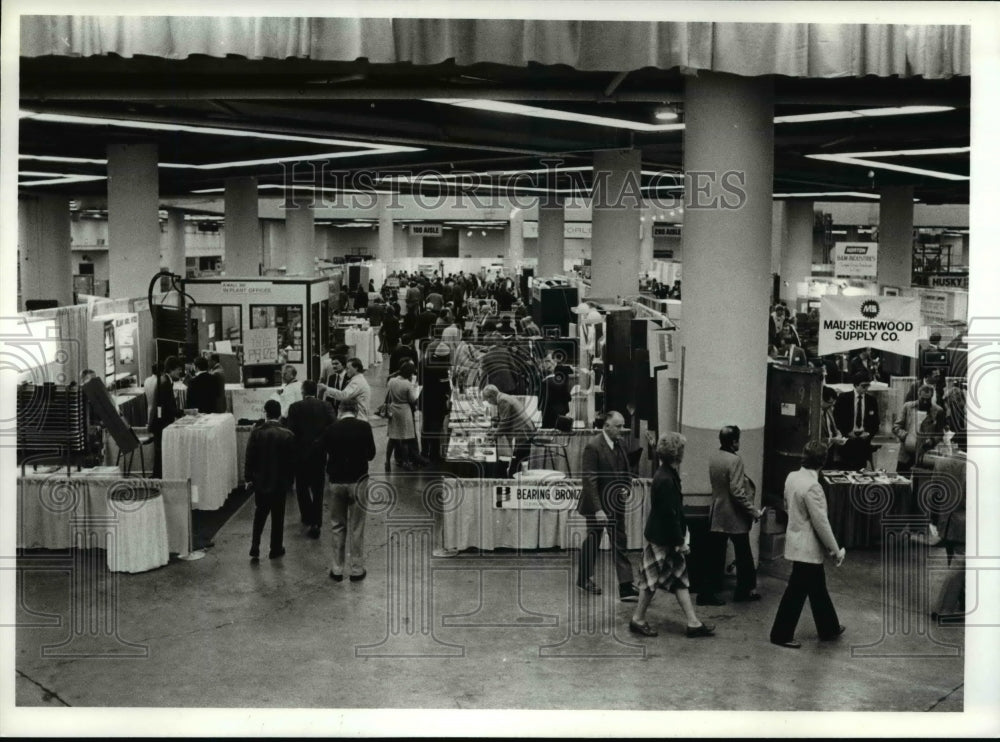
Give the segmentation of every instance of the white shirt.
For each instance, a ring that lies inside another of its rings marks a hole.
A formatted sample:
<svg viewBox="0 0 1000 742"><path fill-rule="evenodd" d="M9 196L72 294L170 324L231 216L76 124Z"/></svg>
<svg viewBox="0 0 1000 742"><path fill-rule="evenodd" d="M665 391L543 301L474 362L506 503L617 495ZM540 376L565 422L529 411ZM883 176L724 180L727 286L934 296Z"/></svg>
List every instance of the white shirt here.
<svg viewBox="0 0 1000 742"><path fill-rule="evenodd" d="M270 398L279 401L281 408L281 418L287 418L290 406L303 398L300 380L293 380L274 393Z"/></svg>
<svg viewBox="0 0 1000 742"><path fill-rule="evenodd" d="M607 444L612 451L616 450L615 449L614 441L608 436L607 432L602 430L602 434Z"/></svg>

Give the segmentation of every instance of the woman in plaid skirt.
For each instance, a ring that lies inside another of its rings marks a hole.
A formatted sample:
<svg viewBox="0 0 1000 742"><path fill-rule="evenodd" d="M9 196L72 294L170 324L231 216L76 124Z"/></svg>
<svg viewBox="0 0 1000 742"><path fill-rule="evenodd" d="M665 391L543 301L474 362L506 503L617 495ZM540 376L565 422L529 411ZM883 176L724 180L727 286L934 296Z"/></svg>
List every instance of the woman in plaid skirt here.
<svg viewBox="0 0 1000 742"><path fill-rule="evenodd" d="M679 433L671 432L660 436L656 449L660 465L653 477L651 491L651 510L644 530L645 542L638 586L642 589L629 628L632 633L653 637L659 634L644 618L656 588L664 588L674 593L687 621L686 636L690 638L710 636L714 635L714 626L702 623L696 616L689 592L689 584L685 556L691 551L687 541L687 528L684 514L678 467L683 457L686 438Z"/></svg>

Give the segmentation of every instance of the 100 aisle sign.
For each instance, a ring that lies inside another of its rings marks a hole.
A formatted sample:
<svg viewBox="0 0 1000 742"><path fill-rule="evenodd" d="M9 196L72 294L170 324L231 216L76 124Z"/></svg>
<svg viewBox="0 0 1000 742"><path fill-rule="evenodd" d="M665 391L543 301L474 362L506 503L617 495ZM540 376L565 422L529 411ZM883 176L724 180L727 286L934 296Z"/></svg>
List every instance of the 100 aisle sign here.
<svg viewBox="0 0 1000 742"><path fill-rule="evenodd" d="M582 493L582 486L569 484L546 484L542 485L497 485L494 489L495 496L494 500L496 509L533 509L564 510L575 509Z"/></svg>

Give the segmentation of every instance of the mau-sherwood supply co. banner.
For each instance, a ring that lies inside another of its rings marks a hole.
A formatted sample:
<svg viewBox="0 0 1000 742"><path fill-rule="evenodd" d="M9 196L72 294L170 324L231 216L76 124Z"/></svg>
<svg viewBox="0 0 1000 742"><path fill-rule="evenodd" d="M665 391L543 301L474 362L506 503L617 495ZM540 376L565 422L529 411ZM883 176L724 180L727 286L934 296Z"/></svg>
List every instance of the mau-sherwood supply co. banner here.
<svg viewBox="0 0 1000 742"><path fill-rule="evenodd" d="M916 358L918 336L920 325L920 300L914 297L860 296L825 296L821 298L819 336L819 354L841 353L860 348L869 347Z"/></svg>

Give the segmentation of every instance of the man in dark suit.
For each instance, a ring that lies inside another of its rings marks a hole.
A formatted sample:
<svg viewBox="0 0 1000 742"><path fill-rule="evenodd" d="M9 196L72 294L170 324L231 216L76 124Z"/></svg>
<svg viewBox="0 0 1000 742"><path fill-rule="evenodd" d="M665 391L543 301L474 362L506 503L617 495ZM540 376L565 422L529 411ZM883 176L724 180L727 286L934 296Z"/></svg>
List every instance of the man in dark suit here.
<svg viewBox="0 0 1000 742"><path fill-rule="evenodd" d="M438 318L438 312L433 309L433 304L428 302L424 310L417 316L413 336L418 339L431 337L434 326Z"/></svg>
<svg viewBox="0 0 1000 742"><path fill-rule="evenodd" d="M207 359L201 355L194 359L196 374L187 384L187 408L197 408L200 413L217 413L218 400L221 395L224 399L224 385L218 375L209 372L209 364Z"/></svg>
<svg viewBox="0 0 1000 742"><path fill-rule="evenodd" d="M840 457L843 467L848 470L858 470L864 468L872 453L871 439L878 431L881 419L878 404L875 396L867 392L871 383L870 377L866 371L857 371L852 375L853 391L841 393L834 406L834 419L841 436L846 439L840 450Z"/></svg>
<svg viewBox="0 0 1000 742"><path fill-rule="evenodd" d="M317 386L315 381L307 380L302 383L303 399L292 404L287 419L287 426L295 436L296 446L295 485L302 524L308 528L308 537L315 539L319 538L322 523L323 495L325 487L325 453L316 444L328 426L335 422L336 417L330 404L316 398Z"/></svg>
<svg viewBox="0 0 1000 742"><path fill-rule="evenodd" d="M246 449L245 480L255 491L255 506L250 557L255 560L259 557L260 538L267 518L271 515L270 559L280 558L285 552L283 545L283 530L286 495L291 486L294 473L293 466L295 459L295 439L293 433L280 424L281 406L277 400L266 400L264 407L266 421L252 431Z"/></svg>
<svg viewBox="0 0 1000 742"><path fill-rule="evenodd" d="M413 345L413 336L409 333L404 333L401 338L399 344L392 351L389 356L389 363L388 370L389 376L397 373L403 362L408 359L417 365L417 353Z"/></svg>
<svg viewBox="0 0 1000 742"><path fill-rule="evenodd" d="M154 462L152 478L162 478L162 430L184 414L177 407L172 384L180 380L184 367L180 359L172 355L165 359L163 366L164 370L157 382L154 393L154 404L149 413L149 420L148 429L154 438Z"/></svg>
<svg viewBox="0 0 1000 742"><path fill-rule="evenodd" d="M329 576L336 581L342 581L348 553L350 556L350 581L359 581L365 579L364 554L364 536L367 499L368 462L374 459L377 452L370 424L357 418L358 404L354 398L345 398L340 404L340 418L326 430L321 439L321 446L328 456L327 471L331 485L331 509L333 552Z"/></svg>
<svg viewBox="0 0 1000 742"><path fill-rule="evenodd" d="M569 377L572 370L569 366L559 366L551 354L545 357L542 362L542 368L544 375L541 383L540 402L542 413L541 427L545 429L555 428L557 418L569 412L571 400Z"/></svg>
<svg viewBox="0 0 1000 742"><path fill-rule="evenodd" d="M329 368L330 372L326 379L325 384L327 390L343 390L347 383L348 379L346 375L346 358L342 356L331 357ZM338 402L331 396L327 394L325 401L330 404L334 413L334 419L338 408Z"/></svg>
<svg viewBox="0 0 1000 742"><path fill-rule="evenodd" d="M227 412L227 405L225 393L225 385L226 383L225 372L222 366L220 357L218 353L211 353L208 358L209 364L209 370L211 374L217 377L219 386L219 396L216 401L216 408L214 411L218 413L223 413Z"/></svg>
<svg viewBox="0 0 1000 742"><path fill-rule="evenodd" d="M583 482L578 511L587 520L587 533L580 552L577 587L592 594L601 594L601 589L593 580L594 567L602 533L607 529L612 547L620 599L625 602L635 602L639 594L633 583L633 569L627 555L627 537L624 525L625 512L630 491L631 475L626 452L621 440L625 419L619 412L611 411L606 417L602 432L587 442L582 456ZM608 519L602 523L596 516L602 510Z"/></svg>
<svg viewBox="0 0 1000 742"><path fill-rule="evenodd" d="M734 425L724 427L719 431L720 448L712 453L709 460L709 475L713 496L710 519L710 545L712 560L709 570L707 590L698 594L697 605L725 605L717 593L721 590L726 558L727 541L732 540L736 559L737 583L733 598L734 602L746 602L760 600L760 595L754 591L756 587L756 573L749 538L751 524L761 516L761 511L754 503L754 489L752 481L746 477L742 460L738 453L740 445L740 429Z"/></svg>

